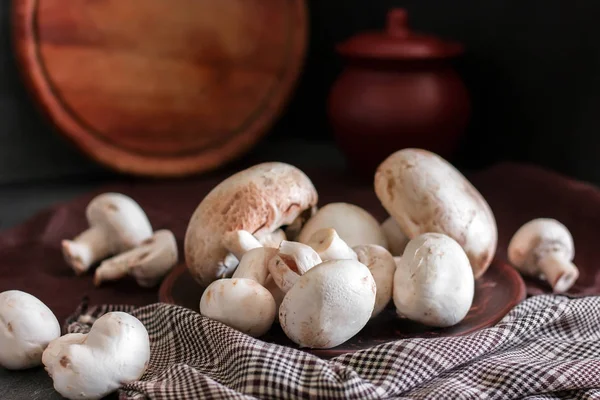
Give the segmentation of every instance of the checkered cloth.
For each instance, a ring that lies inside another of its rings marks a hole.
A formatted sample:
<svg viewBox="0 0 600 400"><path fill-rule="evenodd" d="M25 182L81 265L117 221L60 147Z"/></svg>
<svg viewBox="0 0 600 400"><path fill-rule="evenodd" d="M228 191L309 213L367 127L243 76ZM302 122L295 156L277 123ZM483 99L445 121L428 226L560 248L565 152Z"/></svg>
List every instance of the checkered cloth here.
<svg viewBox="0 0 600 400"><path fill-rule="evenodd" d="M138 308L123 306L103 306L89 307L84 303L67 322L68 332L87 332L96 318L109 311L125 311L134 315L146 326L151 338L151 359L149 368L141 380L124 386L119 393L121 399L191 399L195 398L228 399L390 399L555 399L559 398L580 399L600 398L600 296L572 299L562 296L540 295L524 301L495 326L467 336L442 338L401 340L328 360L323 360L299 350L263 342L245 335L182 307L158 303Z"/></svg>

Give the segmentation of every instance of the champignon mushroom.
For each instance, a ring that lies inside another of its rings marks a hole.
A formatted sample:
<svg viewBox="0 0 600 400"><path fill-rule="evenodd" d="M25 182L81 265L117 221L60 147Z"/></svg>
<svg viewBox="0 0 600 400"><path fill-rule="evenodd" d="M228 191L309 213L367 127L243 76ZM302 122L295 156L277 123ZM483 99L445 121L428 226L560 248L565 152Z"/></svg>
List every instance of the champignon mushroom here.
<svg viewBox="0 0 600 400"><path fill-rule="evenodd" d="M328 261L334 259L357 259L357 255L352 249L338 234L334 228L323 228L314 232L306 244L314 249L320 257L322 261Z"/></svg>
<svg viewBox="0 0 600 400"><path fill-rule="evenodd" d="M310 208L305 210L301 213L298 216L293 222L285 227L286 240L297 241L300 233L306 222L312 218L318 211L318 207L315 205Z"/></svg>
<svg viewBox="0 0 600 400"><path fill-rule="evenodd" d="M133 276L140 287L152 287L157 285L167 272L171 270L178 262L178 251L176 239L171 231L162 229L157 231L149 238L133 249L103 261L95 271L94 280L94 284L97 286L106 281L117 280L129 275Z"/></svg>
<svg viewBox="0 0 600 400"><path fill-rule="evenodd" d="M404 233L396 221L392 217L388 217L381 225L381 227L386 237L388 244L388 248L390 252L393 256L401 256L403 253L405 248L409 241L409 239Z"/></svg>
<svg viewBox="0 0 600 400"><path fill-rule="evenodd" d="M433 327L449 327L457 324L465 318L472 304L474 293L474 275L468 258L463 248L453 239L446 235L439 233L425 233L411 240L406 247L402 257L398 263L394 277L393 299L397 312L402 316L414 321Z"/></svg>
<svg viewBox="0 0 600 400"><path fill-rule="evenodd" d="M375 305L371 317L373 318L380 314L390 302L392 298L394 277L396 266L394 259L390 252L383 247L378 245L360 245L352 248L357 256L357 260L367 266L372 274L377 288Z"/></svg>
<svg viewBox="0 0 600 400"><path fill-rule="evenodd" d="M363 244L377 244L387 249L388 243L378 221L368 212L362 208L353 204L341 202L327 204L318 210L315 215L306 222L297 239L300 243L307 243L315 232L324 228L331 228L335 229L340 238L351 247Z"/></svg>
<svg viewBox="0 0 600 400"><path fill-rule="evenodd" d="M322 263L312 268L300 277L296 284L288 291L283 300L279 309L279 321L283 330L288 337L302 348L330 348L335 347L345 342L354 336L368 323L374 308L376 296L376 284L372 274L366 266L356 260L330 260Z"/></svg>
<svg viewBox="0 0 600 400"><path fill-rule="evenodd" d="M567 227L555 219L549 218L537 218L526 223L518 229L511 239L508 248L508 258L512 265L525 275L545 280L549 283L555 293L561 293L569 290L579 277L579 271L572 261L574 257L574 244L572 236Z"/></svg>
<svg viewBox="0 0 600 400"><path fill-rule="evenodd" d="M271 233L291 223L304 211L314 206L318 200L317 192L309 178L299 169L288 164L277 162L259 164L230 176L219 184L205 196L193 214L188 225L184 242L186 264L193 278L205 287L218 278L231 276L237 265L236 259L222 241L227 234L229 239L236 238L235 231L246 231L257 238L264 234ZM228 247L235 249L239 243L228 241Z"/></svg>
<svg viewBox="0 0 600 400"><path fill-rule="evenodd" d="M419 149L403 149L392 154L380 164L375 174L374 187L377 196L389 214L398 224L403 232L411 239L427 232L443 233L457 241L463 248L468 256L476 279L483 275L491 263L495 254L497 245L497 226L491 209L483 197L467 179L452 165L434 153Z"/></svg>
<svg viewBox="0 0 600 400"><path fill-rule="evenodd" d="M275 257L271 258L268 264L268 269L271 276L278 287L285 293L289 291L299 278L302 275L316 265L322 262L321 258L315 250L309 246L298 242L282 241Z"/></svg>
<svg viewBox="0 0 600 400"><path fill-rule="evenodd" d="M91 265L107 257L132 249L151 236L154 231L143 209L131 198L121 193L104 193L94 198L86 208L86 217L90 227L72 240L62 240L62 251L66 262L72 267L76 274L80 275L86 272Z"/></svg>
<svg viewBox="0 0 600 400"><path fill-rule="evenodd" d="M64 397L70 399L99 399L112 393L124 385L140 379L146 370L150 359L150 343L148 333L144 325L136 318L130 314L122 312L109 312L97 319L87 334L77 333L67 334L52 341L43 353L42 360L46 370L53 381L55 390Z"/></svg>
<svg viewBox="0 0 600 400"><path fill-rule="evenodd" d="M232 278L236 278L251 279L264 286L268 275L269 275L268 265L271 259L278 254L278 249L269 247L258 247L247 252L242 256L239 264L232 276Z"/></svg>
<svg viewBox="0 0 600 400"><path fill-rule="evenodd" d="M61 333L60 325L55 315L41 300L31 294L18 290L8 290L0 294L0 366L12 370L21 370L40 366L42 359L42 353L51 341L59 337Z"/></svg>
<svg viewBox="0 0 600 400"><path fill-rule="evenodd" d="M271 293L275 301L276 307L276 311L275 316L274 323L279 323L279 309L284 297L285 297L285 293L277 285L270 274L267 277L264 287Z"/></svg>

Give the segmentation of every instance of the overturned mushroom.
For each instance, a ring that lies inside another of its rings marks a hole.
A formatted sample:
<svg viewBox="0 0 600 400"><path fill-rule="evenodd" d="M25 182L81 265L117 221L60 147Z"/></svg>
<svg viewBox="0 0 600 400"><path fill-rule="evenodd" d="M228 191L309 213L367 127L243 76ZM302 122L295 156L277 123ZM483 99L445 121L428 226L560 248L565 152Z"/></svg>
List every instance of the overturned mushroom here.
<svg viewBox="0 0 600 400"><path fill-rule="evenodd" d="M231 176L216 186L202 201L193 214L188 225L184 245L186 263L192 275L202 286L206 286L218 278L231 276L237 265L237 258L230 250L249 250L245 243L236 242L236 238L248 237L244 234L236 236L235 231L245 231L257 238L274 232L281 228L290 224L304 211L316 205L318 198L316 190L310 180L301 170L288 164L277 162L270 162L256 165ZM222 241L226 235L227 248Z"/></svg>
<svg viewBox="0 0 600 400"><path fill-rule="evenodd" d="M89 204L86 210L86 216L90 227L85 231L72 240L62 240L62 249L65 260L74 270L78 275L86 272L91 265L107 257L132 249L151 236L153 232L151 225L144 211L134 200L127 196L119 193L104 193L94 198Z"/></svg>
<svg viewBox="0 0 600 400"><path fill-rule="evenodd" d="M376 194L384 207L408 238L413 239L419 235L428 232L442 233L456 240L463 248L469 258L476 279L481 277L489 267L495 254L497 245L497 226L491 209L483 197L467 179L454 167L436 154L420 149L404 149L394 153L381 163L375 175L374 186Z"/></svg>
<svg viewBox="0 0 600 400"><path fill-rule="evenodd" d="M352 247L359 261L368 267L372 274L376 284L376 300L371 319L380 314L390 302L392 298L394 277L396 266L395 261L390 252L383 247L378 245L361 245Z"/></svg>
<svg viewBox="0 0 600 400"><path fill-rule="evenodd" d="M318 254L322 261L327 261L335 259L357 259L357 255L352 249L337 233L335 229L331 228L323 228L314 232L309 239L306 244L313 248Z"/></svg>
<svg viewBox="0 0 600 400"><path fill-rule="evenodd" d="M146 370L150 359L150 343L147 330L139 320L130 314L122 312L109 312L97 319L93 324L88 334L76 333L67 334L51 342L43 353L42 360L46 370L53 381L55 390L64 397L70 399L99 399L112 393L124 385L140 379Z"/></svg>
<svg viewBox="0 0 600 400"><path fill-rule="evenodd" d="M548 281L555 293L564 292L571 288L579 276L579 271L572 261L574 257L574 244L572 236L566 226L553 218L538 218L528 222L519 228L511 239L508 248L508 259L522 274Z"/></svg>
<svg viewBox="0 0 600 400"><path fill-rule="evenodd" d="M474 277L468 257L462 247L453 239L446 235L438 233L425 233L411 240L398 263L394 277L393 300L398 314L411 320L433 327L448 327L459 323L467 314L472 304L474 293Z"/></svg>
<svg viewBox="0 0 600 400"><path fill-rule="evenodd" d="M17 370L32 368L41 365L43 352L50 342L60 336L61 330L58 320L51 310L38 298L28 293L18 290L11 290L0 293L0 365L6 369Z"/></svg>
<svg viewBox="0 0 600 400"><path fill-rule="evenodd" d="M334 229L343 241L347 243L350 247L363 244L377 244L387 249L388 244L385 236L378 222L369 212L358 206L348 203L338 202L327 204L318 210L315 215L306 222L299 235L297 241L307 243L315 232L324 228L330 228Z"/></svg>
<svg viewBox="0 0 600 400"><path fill-rule="evenodd" d="M287 292L279 309L279 321L283 330L288 337L302 348L330 348L335 347L345 342L354 336L368 323L374 308L376 296L376 286L374 278L367 267L356 260L332 260L320 264L312 268L300 277L297 283Z"/></svg>
<svg viewBox="0 0 600 400"><path fill-rule="evenodd" d="M257 337L264 335L271 327L276 317L277 307L274 297L268 289L264 287L268 274L267 264L278 252L276 248L260 247L248 251L241 258L239 265L231 278L220 279L212 282L203 292L200 303L200 310L201 314L246 334Z"/></svg>
<svg viewBox="0 0 600 400"><path fill-rule="evenodd" d="M138 284L143 287L152 287L157 285L160 281L178 262L178 251L176 239L171 231L167 230L157 230L153 236L147 239L138 247L103 261L95 272L94 279L94 283L97 287L103 282L113 280L117 280L129 275L133 276Z"/></svg>
<svg viewBox="0 0 600 400"><path fill-rule="evenodd" d="M409 241L409 239L404 233L396 221L392 217L388 217L381 225L381 227L386 237L388 244L388 248L390 252L393 256L401 256L405 248Z"/></svg>
<svg viewBox="0 0 600 400"><path fill-rule="evenodd" d="M276 285L285 293L289 291L299 278L302 275L316 265L322 262L321 258L315 250L309 246L298 242L283 241L280 246L276 255L268 262L268 270Z"/></svg>

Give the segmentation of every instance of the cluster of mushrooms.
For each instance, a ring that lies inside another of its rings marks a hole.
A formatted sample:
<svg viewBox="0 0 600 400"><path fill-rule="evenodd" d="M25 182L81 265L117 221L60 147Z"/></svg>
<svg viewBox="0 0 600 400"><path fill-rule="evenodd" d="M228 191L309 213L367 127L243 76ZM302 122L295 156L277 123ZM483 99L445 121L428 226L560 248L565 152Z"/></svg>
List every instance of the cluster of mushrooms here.
<svg viewBox="0 0 600 400"><path fill-rule="evenodd" d="M262 337L276 322L293 342L304 348L333 348L349 340L391 304L398 316L433 327L451 327L464 319L472 305L476 281L487 271L495 255L498 237L494 214L485 199L461 173L438 155L421 149L398 150L381 163L374 177L374 192L390 216L381 224L367 210L344 201L318 206L318 194L309 177L293 165L277 162L262 163L230 176L205 196L191 217L184 241L185 262L192 276L203 288L199 304L201 314L251 336ZM143 376L150 359L149 333L140 321L128 313L110 312L93 321L90 332L61 335L60 324L51 310L36 297L16 289L0 293L0 367L16 370L44 365L58 392L68 399L100 398ZM155 287L178 262L177 242L171 230L154 231L143 209L130 197L117 193L106 193L93 198L86 211L89 228L72 240L62 241L63 257L77 275L84 275L95 264L94 284L131 277L142 287ZM580 276L573 262L574 250L573 238L565 226L553 218L537 218L526 223L515 232L508 246L508 261L524 275L546 280L556 294L568 290Z"/></svg>

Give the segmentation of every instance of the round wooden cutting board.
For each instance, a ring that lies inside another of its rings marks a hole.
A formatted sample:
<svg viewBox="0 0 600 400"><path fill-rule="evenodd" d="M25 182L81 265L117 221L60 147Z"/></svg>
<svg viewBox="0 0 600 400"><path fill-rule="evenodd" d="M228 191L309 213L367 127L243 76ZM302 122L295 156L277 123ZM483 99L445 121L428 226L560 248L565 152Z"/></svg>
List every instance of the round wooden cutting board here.
<svg viewBox="0 0 600 400"><path fill-rule="evenodd" d="M157 177L180 176L212 170L247 152L263 137L287 104L301 70L306 50L307 34L305 0L13 0L13 18L15 47L23 75L36 100L58 129L84 152L102 164L125 173Z"/></svg>

